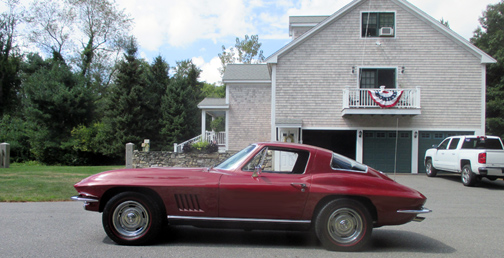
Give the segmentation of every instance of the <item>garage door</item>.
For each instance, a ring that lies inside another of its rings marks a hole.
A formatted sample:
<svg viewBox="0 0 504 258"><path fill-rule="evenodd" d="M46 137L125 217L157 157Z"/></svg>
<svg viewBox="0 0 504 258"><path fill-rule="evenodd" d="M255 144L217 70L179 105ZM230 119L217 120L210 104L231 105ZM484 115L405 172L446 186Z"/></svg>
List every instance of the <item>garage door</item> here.
<svg viewBox="0 0 504 258"><path fill-rule="evenodd" d="M470 131L464 132L442 131L419 131L419 135L418 166L418 173L425 173L425 169L424 162L425 151L430 148L434 145L438 145L445 138L450 136L461 135L472 135L475 133Z"/></svg>
<svg viewBox="0 0 504 258"><path fill-rule="evenodd" d="M355 160L356 154L356 147L357 131L353 130L349 131L323 130L303 130L303 143L320 147L328 149Z"/></svg>
<svg viewBox="0 0 504 258"><path fill-rule="evenodd" d="M411 131L364 131L363 148L363 163L384 172L388 172L411 173L411 162L412 144ZM397 133L399 137L397 140L397 160L396 157L396 137Z"/></svg>

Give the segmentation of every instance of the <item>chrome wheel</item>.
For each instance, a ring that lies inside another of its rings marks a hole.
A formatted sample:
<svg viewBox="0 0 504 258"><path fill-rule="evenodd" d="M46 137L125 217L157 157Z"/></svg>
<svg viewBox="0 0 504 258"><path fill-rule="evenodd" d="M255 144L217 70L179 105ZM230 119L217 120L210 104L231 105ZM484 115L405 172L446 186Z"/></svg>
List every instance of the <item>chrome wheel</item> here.
<svg viewBox="0 0 504 258"><path fill-rule="evenodd" d="M126 201L116 206L118 207L114 210L112 223L116 231L123 237L129 239L137 238L143 235L147 231L149 223L150 218L148 213L146 209L143 205L138 202L134 201Z"/></svg>
<svg viewBox="0 0 504 258"><path fill-rule="evenodd" d="M469 170L464 167L462 171L461 177L462 181L465 185L468 184L469 180L470 174Z"/></svg>
<svg viewBox="0 0 504 258"><path fill-rule="evenodd" d="M464 165L461 172L461 177L462 183L466 186L474 186L479 180L478 176L472 172L470 165Z"/></svg>
<svg viewBox="0 0 504 258"><path fill-rule="evenodd" d="M327 223L327 229L331 238L335 241L342 244L346 244L351 243L355 241L360 237L363 232L363 220L359 213L352 209L348 208L341 208L336 210L331 214Z"/></svg>
<svg viewBox="0 0 504 258"><path fill-rule="evenodd" d="M426 169L426 175L429 177L435 177L437 174L437 170L433 167L432 162L430 159L428 160L427 160L425 165Z"/></svg>
<svg viewBox="0 0 504 258"><path fill-rule="evenodd" d="M330 201L321 209L316 218L314 227L316 235L326 249L334 251L358 251L365 248L370 239L372 231L372 217L367 207L360 202L352 199L341 198Z"/></svg>
<svg viewBox="0 0 504 258"><path fill-rule="evenodd" d="M134 192L122 192L112 197L106 204L103 210L102 221L104 229L108 236L115 242L119 244L130 245L139 245L148 243L154 241L166 223L166 215L164 207L159 202L155 202L156 196L150 196L142 193Z"/></svg>

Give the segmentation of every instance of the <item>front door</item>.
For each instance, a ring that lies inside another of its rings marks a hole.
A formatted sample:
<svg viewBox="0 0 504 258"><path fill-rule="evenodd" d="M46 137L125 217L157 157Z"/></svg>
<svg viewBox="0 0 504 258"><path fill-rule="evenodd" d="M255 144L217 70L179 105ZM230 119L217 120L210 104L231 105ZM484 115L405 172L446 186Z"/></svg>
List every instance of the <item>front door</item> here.
<svg viewBox="0 0 504 258"><path fill-rule="evenodd" d="M299 220L303 213L310 187L311 176L304 173L309 156L309 153L304 151L276 148L264 148L246 165L235 173L223 175L220 180L219 201L219 216L229 218L286 219ZM260 171L257 167L261 167Z"/></svg>

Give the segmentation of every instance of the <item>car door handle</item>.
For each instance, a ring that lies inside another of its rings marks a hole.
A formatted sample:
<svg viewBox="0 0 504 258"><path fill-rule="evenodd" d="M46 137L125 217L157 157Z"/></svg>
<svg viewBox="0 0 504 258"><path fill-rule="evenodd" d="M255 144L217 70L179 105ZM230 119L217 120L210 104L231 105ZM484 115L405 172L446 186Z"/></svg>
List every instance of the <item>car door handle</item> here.
<svg viewBox="0 0 504 258"><path fill-rule="evenodd" d="M291 183L292 186L302 186L300 187L305 188L306 186L306 184L302 183Z"/></svg>

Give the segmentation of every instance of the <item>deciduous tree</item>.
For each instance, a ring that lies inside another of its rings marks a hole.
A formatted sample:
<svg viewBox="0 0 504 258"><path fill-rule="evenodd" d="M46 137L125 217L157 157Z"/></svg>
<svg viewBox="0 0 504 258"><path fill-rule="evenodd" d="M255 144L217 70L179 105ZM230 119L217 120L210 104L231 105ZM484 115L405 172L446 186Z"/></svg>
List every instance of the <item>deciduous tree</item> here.
<svg viewBox="0 0 504 258"><path fill-rule="evenodd" d="M220 69L221 75L223 75L227 64L240 63L248 64L257 63L263 62L265 58L262 50L260 50L262 43L260 43L258 35L253 35L251 36L245 35L244 40L240 40L237 36L235 46L228 49L223 45L222 48L222 53L218 55L221 61L222 66Z"/></svg>
<svg viewBox="0 0 504 258"><path fill-rule="evenodd" d="M16 36L16 27L21 19L22 13L17 10L17 1L13 0L9 0L7 3L8 10L4 13L0 14L0 118L4 113L11 112L11 113L19 106L19 89L21 82L19 75L19 68L21 61L21 55L19 55L14 44L14 39Z"/></svg>
<svg viewBox="0 0 504 258"><path fill-rule="evenodd" d="M472 43L496 59L497 63L491 64L487 66L487 72L486 76L487 88L486 126L488 134L498 135L504 138L504 0L498 3L488 5L482 16L479 20L481 26L475 30L474 35L471 39Z"/></svg>

